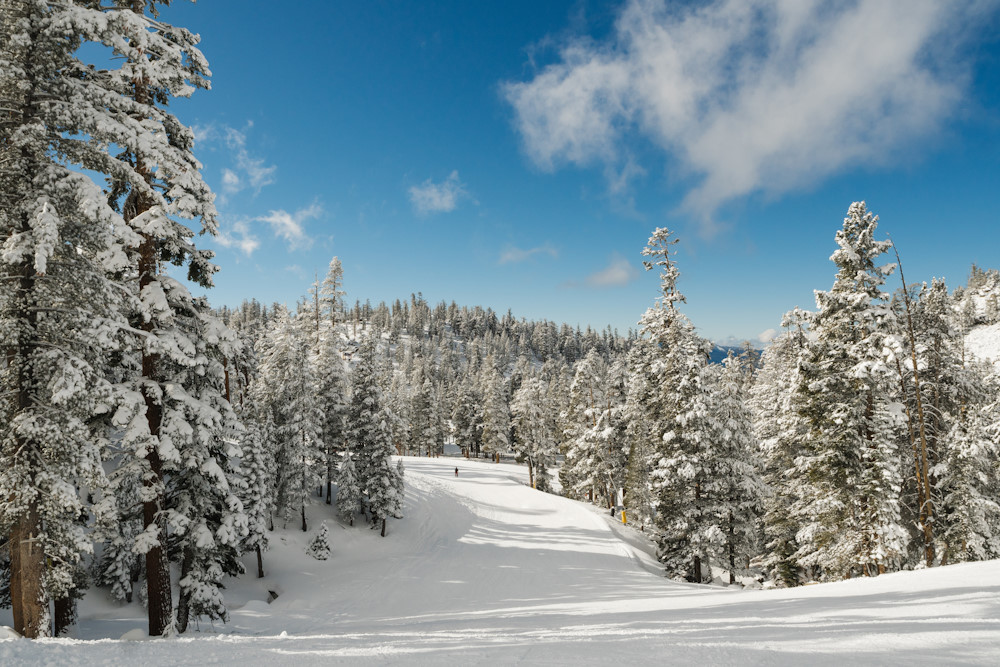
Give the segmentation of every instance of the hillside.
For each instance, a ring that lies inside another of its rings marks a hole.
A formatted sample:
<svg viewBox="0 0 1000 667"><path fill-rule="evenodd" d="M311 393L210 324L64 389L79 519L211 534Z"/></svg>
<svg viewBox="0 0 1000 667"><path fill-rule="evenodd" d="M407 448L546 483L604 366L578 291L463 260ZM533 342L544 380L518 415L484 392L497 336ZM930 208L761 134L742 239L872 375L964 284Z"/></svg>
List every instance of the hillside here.
<svg viewBox="0 0 1000 667"><path fill-rule="evenodd" d="M259 581L250 574L226 584L232 611L231 624L190 633L181 639L118 641L115 637L144 637L145 620L140 606L114 607L92 594L81 603L80 639L0 640L0 664L144 664L311 664L358 661L415 664L593 664L597 662L699 664L991 664L1000 645L1000 562L994 561L783 590L742 590L675 583L658 576L643 536L619 525L594 507L527 488L524 467L448 458L407 458L406 520L393 522L385 539L363 526L343 527L324 504L310 508L331 527L332 557L319 562L303 554L309 537L291 527L272 533L272 548L264 555L268 576ZM0 624L10 624L9 610L3 610ZM268 605L269 589L280 596Z"/></svg>

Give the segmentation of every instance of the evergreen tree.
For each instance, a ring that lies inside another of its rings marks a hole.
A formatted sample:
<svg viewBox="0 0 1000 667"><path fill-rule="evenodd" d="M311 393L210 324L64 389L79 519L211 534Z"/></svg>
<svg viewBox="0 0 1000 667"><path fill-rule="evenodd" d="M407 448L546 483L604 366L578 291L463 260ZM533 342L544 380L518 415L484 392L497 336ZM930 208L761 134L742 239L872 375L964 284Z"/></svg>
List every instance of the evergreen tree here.
<svg viewBox="0 0 1000 667"><path fill-rule="evenodd" d="M330 553L328 530L326 523L321 523L319 531L310 542L306 550L306 554L317 560L328 560Z"/></svg>
<svg viewBox="0 0 1000 667"><path fill-rule="evenodd" d="M390 419L383 404L382 393L377 381L376 341L369 335L363 339L359 352L359 359L352 378L351 402L348 416L349 444L352 454L357 457L357 471L359 484L367 497L373 528L381 524L381 535L385 536L386 520L391 517L400 518L401 500L398 491L397 470L391 466L391 459L394 449L389 425Z"/></svg>
<svg viewBox="0 0 1000 667"><path fill-rule="evenodd" d="M319 484L318 463L324 457L324 446L321 440L323 417L315 392L315 370L310 361L308 338L304 331L310 319L304 315L292 318L286 312L275 321L259 352L261 360L261 370L256 389L258 393L255 400L271 414L274 424L272 434L275 459L275 472L276 508L287 522L293 513L300 512L302 532L307 531L306 504L311 491Z"/></svg>
<svg viewBox="0 0 1000 667"><path fill-rule="evenodd" d="M546 398L546 388L540 379L528 376L517 391L511 404L511 416L515 433L515 446L519 459L527 462L531 487L544 491L550 491L550 485L548 469L554 463L557 450L555 435L555 416L549 407Z"/></svg>
<svg viewBox="0 0 1000 667"><path fill-rule="evenodd" d="M354 515L362 510L363 492L359 484L351 452L345 450L340 466L337 479L337 498L336 502L338 513L347 518L353 527Z"/></svg>
<svg viewBox="0 0 1000 667"><path fill-rule="evenodd" d="M802 443L809 425L801 417L794 401L799 383L799 359L805 348L806 340L805 328L809 313L796 309L786 314L782 322L785 332L771 343L763 355L761 369L750 391L749 405L753 415L753 428L764 462L764 478L770 492L764 503L763 538L765 549L758 562L768 576L783 588L800 584L801 568L794 556L799 547L796 537L799 525L792 512L793 506L800 500L801 482L788 474L802 451Z"/></svg>
<svg viewBox="0 0 1000 667"><path fill-rule="evenodd" d="M655 443L652 448L655 465L651 477L656 500L656 518L658 556L668 576L700 582L710 573L702 565L712 541L707 530L711 509L706 487L711 475L704 454L709 445L705 421L709 408L704 370L711 345L695 335L693 326L677 308L677 304L685 300L675 285L679 274L670 249L677 241L665 227L655 230L642 254L653 259L643 262L647 269L660 268L661 294L655 306L647 310L640 321L644 335L650 340L648 367L635 370L647 373L650 390L646 407Z"/></svg>
<svg viewBox="0 0 1000 667"><path fill-rule="evenodd" d="M879 289L894 266L877 266L875 260L886 251L890 243L873 240L878 218L865 210L864 202L853 203L836 238L839 248L831 257L839 269L832 290L816 293L818 312L812 317L810 329L814 336L808 343L800 371L799 396L801 415L809 422L802 455L797 460L795 473L803 481L803 491L793 510L802 527L797 534L799 549L795 556L801 564L820 566L827 577L843 576L858 572L873 575L898 566L908 537L900 524L899 492L900 486L899 455L888 409L890 398L886 366L882 357L891 318L886 295Z"/></svg>
<svg viewBox="0 0 1000 667"><path fill-rule="evenodd" d="M274 500L273 454L267 446L273 425L269 414L265 414L263 425L254 416L244 421L245 430L241 448L243 453L242 466L245 482L245 494L243 501L247 516L247 535L244 541L244 549L254 551L257 558L257 576L262 579L264 574L262 553L268 548L268 540L267 536ZM255 415L255 405L251 404L245 413Z"/></svg>
<svg viewBox="0 0 1000 667"><path fill-rule="evenodd" d="M482 382L483 402L483 415L481 436L482 448L485 453L496 455L509 449L510 419L509 407L501 374L491 363L487 363Z"/></svg>

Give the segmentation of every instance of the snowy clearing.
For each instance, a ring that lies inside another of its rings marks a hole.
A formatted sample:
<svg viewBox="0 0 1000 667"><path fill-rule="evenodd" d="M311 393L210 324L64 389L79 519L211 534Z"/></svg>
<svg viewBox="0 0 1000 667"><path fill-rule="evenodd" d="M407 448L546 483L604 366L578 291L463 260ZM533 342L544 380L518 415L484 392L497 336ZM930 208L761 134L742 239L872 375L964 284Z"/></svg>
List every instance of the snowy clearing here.
<svg viewBox="0 0 1000 667"><path fill-rule="evenodd" d="M81 603L80 639L0 640L0 664L140 664L144 666L187 664L297 664L369 661L415 664L587 664L615 662L691 664L996 664L1000 659L1000 562L994 561L784 590L743 591L675 583L660 577L641 535L620 527L595 507L528 489L524 467L447 458L423 459L407 457L405 520L391 522L386 539L362 525L343 526L325 504L311 506L309 534L289 528L275 532L264 562L269 576L258 581L251 572L227 587L232 622L214 629L206 626L179 639L111 640L146 626L139 606L115 607L93 592ZM331 529L332 556L326 561L312 560L303 551L324 518ZM10 610L3 610L0 623L10 625ZM280 594L272 604L266 602L269 589Z"/></svg>

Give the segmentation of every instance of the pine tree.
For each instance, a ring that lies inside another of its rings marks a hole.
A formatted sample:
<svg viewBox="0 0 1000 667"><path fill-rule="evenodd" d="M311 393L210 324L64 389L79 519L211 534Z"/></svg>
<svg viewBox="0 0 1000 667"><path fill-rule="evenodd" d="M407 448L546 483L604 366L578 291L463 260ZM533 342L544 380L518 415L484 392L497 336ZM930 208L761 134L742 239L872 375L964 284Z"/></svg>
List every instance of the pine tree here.
<svg viewBox="0 0 1000 667"><path fill-rule="evenodd" d="M642 255L655 259L643 262L647 269L660 268L661 294L655 306L647 310L640 321L644 335L650 340L648 365L635 371L646 374L649 385L649 403L645 406L655 443L651 449L655 466L650 476L656 499L656 518L658 556L668 576L700 582L709 575L703 563L711 542L707 530L711 509L706 487L710 473L703 456L708 444L705 421L708 409L704 370L711 345L695 334L693 326L677 308L677 304L685 301L676 284L679 273L670 248L677 242L664 227L654 231Z"/></svg>
<svg viewBox="0 0 1000 667"><path fill-rule="evenodd" d="M363 339L359 352L359 359L352 378L351 404L348 415L349 445L352 454L357 457L357 471L359 484L367 497L373 528L381 524L381 535L385 535L387 518L400 516L402 500L397 491L396 469L391 466L391 457L394 450L389 423L391 418L386 412L377 378L376 341L369 335Z"/></svg>
<svg viewBox="0 0 1000 667"><path fill-rule="evenodd" d="M4 0L0 8L4 39L0 45L0 237L5 249L1 270L6 288L0 296L0 328L8 362L2 384L10 388L1 411L0 530L9 531L13 545L11 590L16 630L29 637L49 635L48 599L55 599L57 633L61 633L78 580L79 561L91 548L79 519L85 507L77 488L86 483L99 498L105 485L100 462L105 441L94 429L117 400L104 374L104 358L121 354L130 296L123 288L127 251L137 240L82 169L106 173L119 171L117 162L107 153L108 146L131 147L147 130L134 124L130 102L114 88L120 69L97 75L76 56L86 41L112 47L123 24L120 14L80 2L56 4L31 0ZM101 506L110 512L114 504L110 498Z"/></svg>
<svg viewBox="0 0 1000 667"><path fill-rule="evenodd" d="M351 451L345 451L341 462L337 479L337 496L336 503L338 512L349 520L351 526L353 526L355 514L362 510L363 502L363 492L359 484Z"/></svg>
<svg viewBox="0 0 1000 667"><path fill-rule="evenodd" d="M456 443L471 455L478 458L481 446L482 423L481 398L471 374L466 373L462 380L458 385L452 413L452 421Z"/></svg>
<svg viewBox="0 0 1000 667"><path fill-rule="evenodd" d="M764 351L761 369L750 391L749 403L753 416L754 435L759 443L764 463L764 478L770 492L765 501L763 528L764 552L757 562L768 576L783 588L800 584L801 568L794 556L799 547L796 537L799 525L792 512L792 507L800 500L801 482L788 474L802 452L802 442L808 429L807 423L800 416L794 400L799 383L798 370L799 359L805 348L806 340L805 328L809 313L795 308L785 315L782 324L786 331Z"/></svg>
<svg viewBox="0 0 1000 667"><path fill-rule="evenodd" d="M317 560L328 560L330 553L330 549L328 533L328 529L325 522L320 524L320 529L310 542L306 550L306 554Z"/></svg>
<svg viewBox="0 0 1000 667"><path fill-rule="evenodd" d="M711 479L708 485L708 492L716 501L715 524L722 536L714 560L724 562L729 572L729 584L735 583L737 574L747 572L751 559L758 554L759 521L767 491L763 478L763 464L758 455L758 445L752 431L752 419L745 398L746 379L739 359L731 354L716 381L714 406L709 415L709 437L712 447L708 453L711 458Z"/></svg>
<svg viewBox="0 0 1000 667"><path fill-rule="evenodd" d="M501 375L492 363L487 363L482 381L483 403L483 416L481 436L482 448L484 452L493 455L497 455L509 448L510 418L509 407L505 393L505 388Z"/></svg>
<svg viewBox="0 0 1000 667"><path fill-rule="evenodd" d="M343 284L343 269L339 258L335 256L330 262L327 273L320 287L319 298L323 309L329 317L331 328L335 328L339 314L343 309L343 298L347 293L342 290Z"/></svg>
<svg viewBox="0 0 1000 667"><path fill-rule="evenodd" d="M793 511L802 526L797 536L800 547L795 556L801 564L820 566L828 578L860 572L873 575L898 566L908 537L899 522L900 460L888 410L889 398L887 368L882 358L891 317L886 296L880 289L893 265L877 266L875 260L886 251L890 243L873 240L878 218L865 210L864 202L853 203L836 238L839 248L831 257L839 269L832 290L816 293L818 311L810 320L813 339L809 341L801 366L799 387L800 412L810 426L794 472L803 480L803 492Z"/></svg>
<svg viewBox="0 0 1000 667"><path fill-rule="evenodd" d="M315 392L315 370L310 360L307 330L311 320L305 312L293 318L285 312L275 321L259 352L261 360L261 370L256 389L257 393L256 401L271 414L274 424L272 433L275 464L276 509L287 523L293 513L300 513L302 531L307 531L306 506L310 493L319 483L318 462L323 460L324 446L321 440L323 417Z"/></svg>
<svg viewBox="0 0 1000 667"><path fill-rule="evenodd" d="M321 416L319 440L323 443L323 457L325 465L326 503L332 504L332 484L340 451L346 441L347 396L348 389L346 369L335 340L335 330L329 329L324 332L314 360L317 384L315 393Z"/></svg>
<svg viewBox="0 0 1000 667"><path fill-rule="evenodd" d="M241 449L243 454L242 469L245 480L245 494L243 501L247 516L247 535L244 541L244 548L255 552L257 559L257 578L264 578L263 553L268 547L267 533L273 508L274 495L273 454L267 446L273 426L269 414L263 414L264 423L259 422L255 404L249 401L244 412L251 417L244 420L244 433Z"/></svg>
<svg viewBox="0 0 1000 667"><path fill-rule="evenodd" d="M527 462L529 474L529 482L532 487L544 491L550 491L550 486L548 470L554 462L557 451L555 436L555 416L548 405L545 386L540 379L528 376L517 391L511 404L511 416L515 434L515 448L518 454L518 459Z"/></svg>

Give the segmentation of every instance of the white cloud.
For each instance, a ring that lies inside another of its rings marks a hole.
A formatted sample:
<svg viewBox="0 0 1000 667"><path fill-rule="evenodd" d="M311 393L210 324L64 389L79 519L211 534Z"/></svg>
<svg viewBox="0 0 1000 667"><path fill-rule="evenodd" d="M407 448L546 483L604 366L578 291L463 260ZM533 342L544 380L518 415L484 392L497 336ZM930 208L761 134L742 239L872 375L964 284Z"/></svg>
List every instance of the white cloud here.
<svg viewBox="0 0 1000 667"><path fill-rule="evenodd" d="M434 183L430 178L419 186L411 186L408 191L411 203L419 215L453 211L457 206L459 199L468 195L464 185L460 180L457 170L452 172L442 183Z"/></svg>
<svg viewBox="0 0 1000 667"><path fill-rule="evenodd" d="M757 340L761 343L766 344L770 342L778 335L778 331L774 328L770 328L760 333L757 337Z"/></svg>
<svg viewBox="0 0 1000 667"><path fill-rule="evenodd" d="M316 218L323 213L323 209L317 202L310 206L292 213L282 210L275 210L269 211L268 215L257 218L258 221L264 222L270 225L274 235L287 241L290 249L306 247L312 244L312 239L305 234L304 224L307 220Z"/></svg>
<svg viewBox="0 0 1000 667"><path fill-rule="evenodd" d="M603 288L608 287L623 287L638 278L639 273L635 266L628 260L615 252L607 267L590 275L586 278L586 284L591 287Z"/></svg>
<svg viewBox="0 0 1000 667"><path fill-rule="evenodd" d="M222 171L223 188L230 193L235 193L242 189L243 185L238 174L228 168L224 168Z"/></svg>
<svg viewBox="0 0 1000 667"><path fill-rule="evenodd" d="M540 246L528 249L523 249L513 246L507 246L501 253L498 262L500 264L523 262L535 255L540 254L546 254L554 258L558 258L558 250L550 244L547 243Z"/></svg>
<svg viewBox="0 0 1000 667"><path fill-rule="evenodd" d="M224 129L226 146L233 152L233 157L237 169L245 175L248 186L253 188L256 193L266 186L274 183L274 174L277 168L273 165L266 165L264 159L250 155L247 149L246 132L230 127ZM224 184L226 177L225 171L235 175L231 170L224 170ZM252 128L252 122L248 122L246 128ZM241 182L237 190L243 187Z"/></svg>
<svg viewBox="0 0 1000 667"><path fill-rule="evenodd" d="M237 220L232 225L232 233L228 232L222 225L216 237L217 242L224 247L231 248L235 247L249 257L259 247L260 242L250 231L248 222L244 220Z"/></svg>
<svg viewBox="0 0 1000 667"><path fill-rule="evenodd" d="M978 12L994 10L997 0L953 2L934 0L860 0L845 3L814 0L721 0L682 7L664 0L629 0L618 19L613 37L603 44L581 39L565 44L556 63L543 68L531 81L505 84L503 91L517 113L516 121L529 157L543 168L603 163L625 179L634 168L629 141L652 142L698 180L685 198L684 208L708 221L721 203L759 191L773 196L815 182L856 165L887 164L916 137L933 132L956 107L963 93L963 74L946 57L973 31L965 29ZM620 180L609 184L613 191L623 188Z"/></svg>

